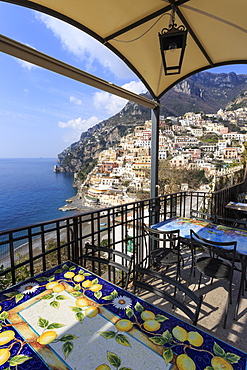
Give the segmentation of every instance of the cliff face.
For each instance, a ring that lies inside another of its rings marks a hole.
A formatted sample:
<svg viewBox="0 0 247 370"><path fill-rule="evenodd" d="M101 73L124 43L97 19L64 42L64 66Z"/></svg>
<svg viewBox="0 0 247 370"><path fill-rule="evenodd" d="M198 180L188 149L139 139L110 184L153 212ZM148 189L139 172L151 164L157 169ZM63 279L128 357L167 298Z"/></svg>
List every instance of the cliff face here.
<svg viewBox="0 0 247 370"><path fill-rule="evenodd" d="M135 126L144 122L150 119L150 111L148 108L142 107L135 103L128 102L121 112L110 118L96 125L85 132L82 133L79 141L71 145L58 155L58 163L61 164L61 170L65 172L78 172L81 168L91 164L93 160L97 160L99 153L105 149L117 145L122 137L128 133L132 132Z"/></svg>
<svg viewBox="0 0 247 370"><path fill-rule="evenodd" d="M221 108L235 109L247 103L247 75L237 75L233 72L228 74L216 74L208 72L203 72L190 77L178 84L164 95L161 100L161 106L160 114L165 117L170 116L179 116L191 111L202 111L205 113L215 113ZM101 151L118 143L121 137L133 131L134 127L143 123L151 118L151 113L149 109L132 102L128 102L124 108L116 115L98 124L82 133L79 141L71 145L58 155L58 161L61 165L61 170L68 172L77 172L82 168L87 169L95 163ZM145 95L150 98L149 94Z"/></svg>
<svg viewBox="0 0 247 370"><path fill-rule="evenodd" d="M228 74L215 74L208 72L203 72L190 77L177 85L162 97L161 102L165 107L161 110L162 114L166 116L167 111L172 111L176 115L182 115L187 112L192 111L202 111L205 113L216 113L221 107L223 109L247 89L247 75L237 75L233 72Z"/></svg>
<svg viewBox="0 0 247 370"><path fill-rule="evenodd" d="M235 110L241 108L246 108L247 106L247 91L246 91L237 96L236 100L235 98L230 104L229 103L226 107L227 110Z"/></svg>

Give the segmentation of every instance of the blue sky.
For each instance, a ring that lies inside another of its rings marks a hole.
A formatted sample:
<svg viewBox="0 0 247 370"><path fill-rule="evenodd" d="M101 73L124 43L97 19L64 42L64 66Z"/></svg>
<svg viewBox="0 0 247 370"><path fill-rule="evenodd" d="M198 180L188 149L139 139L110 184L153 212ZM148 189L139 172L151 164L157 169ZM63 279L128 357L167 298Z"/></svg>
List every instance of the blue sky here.
<svg viewBox="0 0 247 370"><path fill-rule="evenodd" d="M81 133L97 123L119 112L127 104L125 100L27 63L2 53L0 57L1 82L0 87L0 158L54 157L71 144L79 139ZM0 2L0 33L4 35L87 72L137 93L145 92L145 88L135 75L112 53L95 40L73 27L46 15L14 5ZM209 71L219 73L228 73L233 71L239 74L247 74L247 65L233 65L213 69Z"/></svg>

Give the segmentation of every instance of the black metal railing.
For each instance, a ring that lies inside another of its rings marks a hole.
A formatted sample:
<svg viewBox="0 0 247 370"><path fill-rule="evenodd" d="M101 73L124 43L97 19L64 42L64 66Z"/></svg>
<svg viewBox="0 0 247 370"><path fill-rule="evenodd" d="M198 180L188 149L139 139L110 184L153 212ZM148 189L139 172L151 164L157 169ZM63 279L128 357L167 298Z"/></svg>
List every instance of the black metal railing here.
<svg viewBox="0 0 247 370"><path fill-rule="evenodd" d="M233 211L229 209L225 208L225 207L229 201L238 202L245 202L245 199L247 187L247 178L245 178L242 182L237 184L212 193L212 207L214 214L215 214L222 217L234 217Z"/></svg>
<svg viewBox="0 0 247 370"><path fill-rule="evenodd" d="M182 192L164 195L159 197L117 206L76 215L71 217L66 217L24 227L0 232L0 257L1 261L0 278L0 289L24 280L70 259L77 264L84 265L84 259L85 243L108 246L124 253L133 254L135 263L139 262L145 258L151 247L145 242L143 234L143 224L152 224L174 216L189 217L191 209L210 210L210 214L224 213L224 207L228 201L233 200L233 194L245 192L246 182L233 186L234 190L224 189L215 193L195 192ZM119 283L114 279L113 283Z"/></svg>

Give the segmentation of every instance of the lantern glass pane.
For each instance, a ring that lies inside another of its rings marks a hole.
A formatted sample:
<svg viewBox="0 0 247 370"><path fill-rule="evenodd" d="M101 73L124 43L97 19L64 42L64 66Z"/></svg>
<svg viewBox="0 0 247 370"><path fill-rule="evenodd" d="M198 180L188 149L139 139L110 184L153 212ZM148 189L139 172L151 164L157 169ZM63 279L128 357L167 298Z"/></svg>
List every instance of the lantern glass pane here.
<svg viewBox="0 0 247 370"><path fill-rule="evenodd" d="M181 53L181 49L172 49L165 51L165 55L166 63L167 68L172 67L178 67L179 65Z"/></svg>

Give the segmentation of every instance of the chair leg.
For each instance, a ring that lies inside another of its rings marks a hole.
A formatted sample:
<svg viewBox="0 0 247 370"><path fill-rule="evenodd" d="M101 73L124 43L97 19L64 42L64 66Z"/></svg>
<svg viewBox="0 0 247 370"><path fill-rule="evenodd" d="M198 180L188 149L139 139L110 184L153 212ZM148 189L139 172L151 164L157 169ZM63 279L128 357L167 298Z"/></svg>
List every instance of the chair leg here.
<svg viewBox="0 0 247 370"><path fill-rule="evenodd" d="M238 319L238 310L240 305L241 299L241 298L243 295L244 287L246 284L246 277L243 275L245 275L245 271L243 271L241 275L240 283L237 299L235 310L234 316L234 320L237 321Z"/></svg>
<svg viewBox="0 0 247 370"><path fill-rule="evenodd" d="M198 289L200 289L201 282L202 274L201 272L200 275L198 285Z"/></svg>
<svg viewBox="0 0 247 370"><path fill-rule="evenodd" d="M223 327L224 329L226 328L227 318L229 306L230 298L230 292L229 290L225 309L225 314Z"/></svg>
<svg viewBox="0 0 247 370"><path fill-rule="evenodd" d="M192 263L189 274L188 285L186 286L190 286L191 283L192 273L194 278L195 276L195 268L193 263Z"/></svg>
<svg viewBox="0 0 247 370"><path fill-rule="evenodd" d="M232 304L232 284L229 284L229 303Z"/></svg>
<svg viewBox="0 0 247 370"><path fill-rule="evenodd" d="M126 280L125 284L124 289L127 290L129 281L129 274L127 274L126 279Z"/></svg>
<svg viewBox="0 0 247 370"><path fill-rule="evenodd" d="M191 280L192 273L193 271L193 277L195 277L195 257L193 249L191 249L191 265L190 274L190 278Z"/></svg>
<svg viewBox="0 0 247 370"><path fill-rule="evenodd" d="M236 304L234 312L234 320L237 321L238 319L238 312L240 304L241 298L241 291L242 287L240 286L239 290Z"/></svg>

